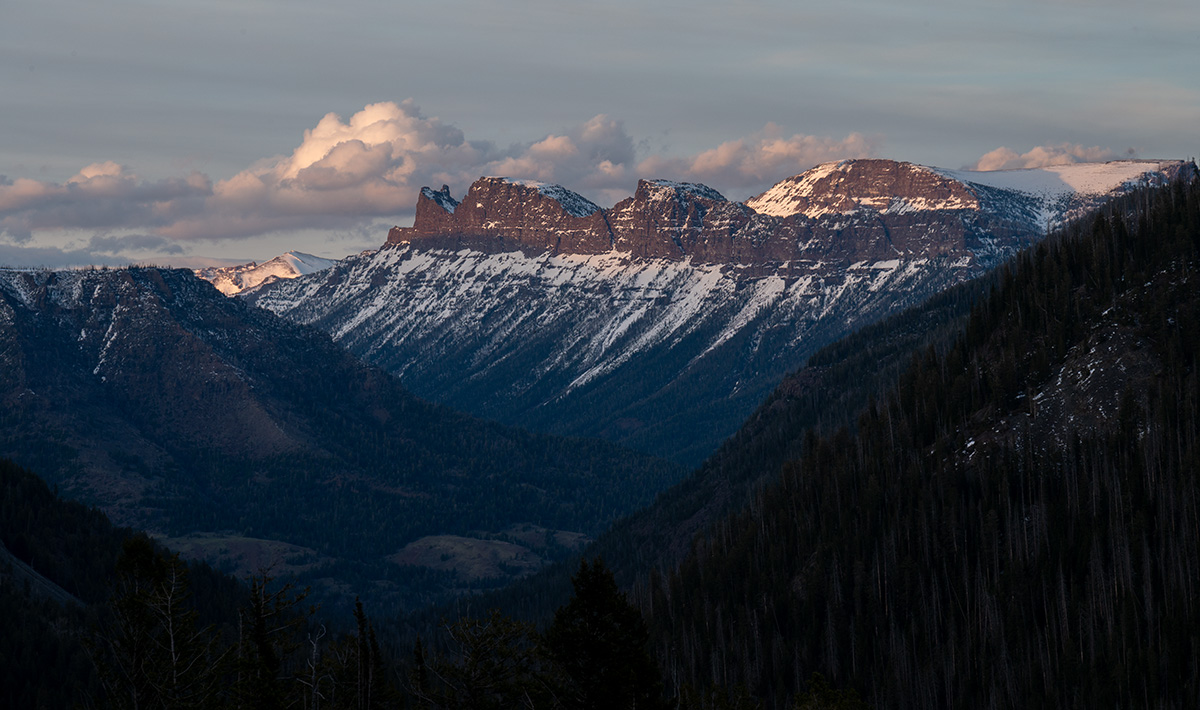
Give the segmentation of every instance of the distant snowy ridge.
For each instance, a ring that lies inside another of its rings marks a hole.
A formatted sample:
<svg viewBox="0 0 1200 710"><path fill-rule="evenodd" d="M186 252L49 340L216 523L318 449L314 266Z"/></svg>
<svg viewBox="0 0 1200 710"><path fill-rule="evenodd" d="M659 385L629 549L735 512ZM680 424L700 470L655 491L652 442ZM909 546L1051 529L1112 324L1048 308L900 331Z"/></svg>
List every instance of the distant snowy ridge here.
<svg viewBox="0 0 1200 710"><path fill-rule="evenodd" d="M942 175L975 187L982 186L1015 192L1032 197L1040 203L1040 217L1043 229L1051 229L1081 215L1108 197L1142 187L1164 185L1188 164L1178 161L1120 160L1100 163L1079 163L1028 169L985 171L930 169Z"/></svg>
<svg viewBox="0 0 1200 710"><path fill-rule="evenodd" d="M290 279L320 271L330 267L338 261L296 251L290 251L263 263L251 262L247 264L228 267L211 267L194 271L197 276L210 282L223 293L231 296L278 279Z"/></svg>
<svg viewBox="0 0 1200 710"><path fill-rule="evenodd" d="M318 327L365 360L397 374L414 393L484 417L545 431L607 438L691 464L708 454L780 380L819 346L978 272L978 265L965 259L919 259L857 262L834 271L814 262L788 263L761 277L734 266L637 257L624 251L593 255L479 251L402 244L349 257L329 270L245 293L244 298L293 321Z"/></svg>
<svg viewBox="0 0 1200 710"><path fill-rule="evenodd" d="M652 190L653 196L657 199L673 199L678 194L686 194L694 197L721 202L727 201L725 197L715 189L699 183L680 182L663 179L653 179L645 181Z"/></svg>
<svg viewBox="0 0 1200 710"><path fill-rule="evenodd" d="M819 165L799 175L781 181L760 195L747 200L745 204L759 214L783 218L799 215L814 219L833 214L849 214L865 209L891 214L921 211L980 209L979 187L994 188L1036 200L1042 229L1067 221L1088 198L1108 196L1126 189L1165 182L1184 164L1179 161L1128 160L1099 163L1080 163L1040 168L996 171L950 170L908 163L873 160L844 160ZM886 171L878 167L888 163ZM874 170L863 170L869 164Z"/></svg>

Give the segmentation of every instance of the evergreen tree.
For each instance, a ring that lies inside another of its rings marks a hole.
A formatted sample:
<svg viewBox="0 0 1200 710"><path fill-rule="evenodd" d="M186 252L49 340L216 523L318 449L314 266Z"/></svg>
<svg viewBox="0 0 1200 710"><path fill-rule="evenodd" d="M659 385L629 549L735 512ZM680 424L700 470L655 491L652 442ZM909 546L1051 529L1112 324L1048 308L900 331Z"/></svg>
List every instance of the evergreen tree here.
<svg viewBox="0 0 1200 710"><path fill-rule="evenodd" d="M312 610L305 614L298 608L307 595L307 590L295 594L291 584L286 584L273 591L269 588L273 580L264 573L250 580L250 600L240 619L237 670L233 693L238 706L260 710L275 710L287 707L292 688L288 664L291 656L299 646L295 636Z"/></svg>
<svg viewBox="0 0 1200 710"><path fill-rule="evenodd" d="M566 676L567 689L563 697L566 707L590 710L609 710L664 707L661 672L648 651L649 632L642 616L619 590L610 571L598 557L594 562L582 561L578 572L573 579L574 597L557 611L544 639L550 655Z"/></svg>
<svg viewBox="0 0 1200 710"><path fill-rule="evenodd" d="M515 621L493 610L486 619L464 618L447 627L452 650L448 656L440 657L427 666L430 682L414 683L414 693L424 684L426 690L416 698L422 707L452 710L510 710L514 708L541 709L559 707L554 695L552 677L540 649L536 632L531 625ZM421 652L419 645L415 652Z"/></svg>

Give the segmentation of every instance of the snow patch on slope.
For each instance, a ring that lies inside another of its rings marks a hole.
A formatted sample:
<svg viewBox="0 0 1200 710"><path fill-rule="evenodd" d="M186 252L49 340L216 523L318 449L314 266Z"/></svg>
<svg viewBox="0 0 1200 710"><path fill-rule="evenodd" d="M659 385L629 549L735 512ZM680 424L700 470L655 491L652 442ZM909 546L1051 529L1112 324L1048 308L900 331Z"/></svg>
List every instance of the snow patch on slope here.
<svg viewBox="0 0 1200 710"><path fill-rule="evenodd" d="M644 181L650 188L651 198L660 200L669 199L679 193L703 199L722 202L727 201L725 197L715 189L699 183L679 182L662 179L653 179Z"/></svg>
<svg viewBox="0 0 1200 710"><path fill-rule="evenodd" d="M253 296L255 303L292 320L321 327L355 353L400 375L413 385L445 393L472 387L473 381L503 382L503 397L528 397L530 407L545 406L647 357L670 357L683 372L697 367L737 337L756 344L769 332L778 351L767 357L791 360L824 341L829 327L839 331L870 319L882 303L901 302L967 276L973 267L898 260L875 262L834 275L811 263L782 264L779 273L752 278L727 265L695 264L690 260L642 259L620 252L586 255L431 249L403 245L343 261L333 274L277 283Z"/></svg>
<svg viewBox="0 0 1200 710"><path fill-rule="evenodd" d="M507 178L502 178L507 182L525 187L534 188L542 195L553 199L559 203L566 212L576 217L586 217L600 210L599 206L582 196L559 185L532 180L523 180Z"/></svg>
<svg viewBox="0 0 1200 710"><path fill-rule="evenodd" d="M797 176L781 181L759 196L747 200L745 204L759 214L778 217L785 217L800 213L802 204L812 197L817 182L833 173L844 165L845 161L839 161L819 165Z"/></svg>
<svg viewBox="0 0 1200 710"><path fill-rule="evenodd" d="M1122 160L1102 163L1079 163L1028 169L985 171L930 169L944 176L974 186L997 189L1019 194L1033 199L1038 211L1037 220L1042 230L1049 230L1078 216L1108 197L1136 187L1163 184L1184 165L1181 161Z"/></svg>
<svg viewBox="0 0 1200 710"><path fill-rule="evenodd" d="M446 186L441 190L435 190L429 187L422 187L421 194L432 201L448 213L453 214L456 208L460 203L451 197Z"/></svg>

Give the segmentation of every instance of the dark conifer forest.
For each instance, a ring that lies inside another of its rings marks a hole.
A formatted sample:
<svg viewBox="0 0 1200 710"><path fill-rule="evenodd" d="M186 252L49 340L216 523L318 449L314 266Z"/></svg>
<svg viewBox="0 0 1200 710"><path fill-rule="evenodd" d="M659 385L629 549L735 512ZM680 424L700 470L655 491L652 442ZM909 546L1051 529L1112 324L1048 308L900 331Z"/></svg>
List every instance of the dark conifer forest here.
<svg viewBox="0 0 1200 710"><path fill-rule="evenodd" d="M1200 350L1200 188L1194 183L1133 197L1039 246L1003 269L991 294L974 307L965 330L950 347L919 350L891 393L867 405L853 426L823 437L808 431L803 456L785 465L778 482L757 492L743 511L712 528L687 559L645 602L668 676L693 685L743 686L773 707L784 707L813 670L860 691L878 707L1195 707L1200 701L1200 427L1197 355Z"/></svg>

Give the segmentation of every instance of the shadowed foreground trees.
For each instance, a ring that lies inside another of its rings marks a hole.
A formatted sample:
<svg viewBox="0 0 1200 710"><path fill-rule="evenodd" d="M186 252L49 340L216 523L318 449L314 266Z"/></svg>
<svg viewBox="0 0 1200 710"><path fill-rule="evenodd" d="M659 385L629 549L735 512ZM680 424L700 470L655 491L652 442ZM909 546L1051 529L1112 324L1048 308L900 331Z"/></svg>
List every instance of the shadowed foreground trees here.
<svg viewBox="0 0 1200 710"><path fill-rule="evenodd" d="M644 620L617 587L611 573L598 558L592 562L584 560L573 580L575 594L558 612L545 634L539 634L532 625L512 620L493 610L486 619L465 618L446 626L451 649L428 664L419 640L414 655L417 660L410 684L422 707L482 710L494 708L547 708L567 710L666 709L661 673L648 648L649 634Z"/></svg>
<svg viewBox="0 0 1200 710"><path fill-rule="evenodd" d="M250 580L246 602L235 617L222 624L199 627L189 588L188 572L175 555L163 555L144 535L127 539L117 563L117 580L107 611L89 645L104 692L97 700L101 707L138 710L205 708L241 708L260 710L303 708L343 710L395 707L398 697L371 625L359 603L355 604L356 632L331 639L324 626L312 620L315 609L302 606L307 592L298 592L289 584L279 584L265 574Z"/></svg>
<svg viewBox="0 0 1200 710"><path fill-rule="evenodd" d="M360 602L355 605L356 630L334 639L303 605L305 594L263 576L250 580L248 599L233 624L200 627L190 597L187 571L176 556L163 555L144 535L127 540L117 564L118 580L105 618L90 645L104 691L100 706L117 709L208 708L363 710L408 707L473 710L535 709L564 710L667 709L660 671L649 652L647 625L619 589L602 561L583 562L574 580L575 596L557 612L546 633L494 611L482 619L464 618L447 625L443 651L429 658L418 640L407 685L396 684L398 665L385 656Z"/></svg>
<svg viewBox="0 0 1200 710"><path fill-rule="evenodd" d="M157 552L148 537L136 536L125 541L117 566L117 582L110 605L111 615L90 647L110 707L137 710L144 708L200 708L210 706L217 693L219 674L213 671L224 665L226 652L217 650L215 631L211 627L197 628L197 614L190 602L186 568L176 556L164 557Z"/></svg>
<svg viewBox="0 0 1200 710"><path fill-rule="evenodd" d="M572 599L557 611L545 637L547 651L564 675L563 707L585 710L602 710L608 708L664 708L661 671L649 653L649 632L641 615L618 589L612 574L599 558L590 564L585 559L573 581L575 594Z"/></svg>

